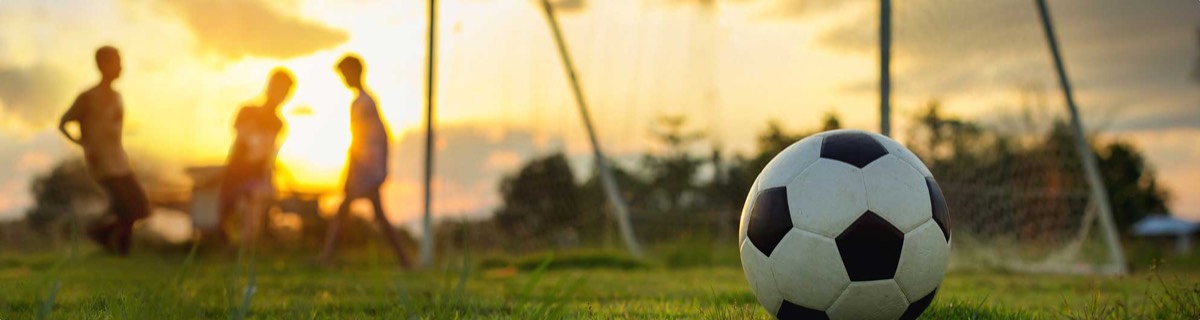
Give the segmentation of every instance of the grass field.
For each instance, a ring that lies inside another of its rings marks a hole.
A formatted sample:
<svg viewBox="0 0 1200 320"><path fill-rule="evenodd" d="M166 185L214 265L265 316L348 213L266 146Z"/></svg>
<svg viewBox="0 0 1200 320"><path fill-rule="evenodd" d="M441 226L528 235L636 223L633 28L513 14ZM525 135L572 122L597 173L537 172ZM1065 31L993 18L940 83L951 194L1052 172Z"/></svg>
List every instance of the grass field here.
<svg viewBox="0 0 1200 320"><path fill-rule="evenodd" d="M616 264L606 267L553 264L554 257L534 266L488 268L479 262L464 270L460 262L450 261L431 271L404 273L394 270L389 257L363 253L334 267L318 267L295 255L262 256L255 259L254 270L236 268L238 259L222 254L199 255L190 261L188 255L140 253L124 260L89 251L69 260L55 255L0 255L0 319L148 319L217 318L296 319L323 318L434 318L554 319L559 318L606 319L618 318L765 319L770 317L756 302L737 265L680 268ZM1200 319L1200 272L1164 268L1118 277L951 273L947 276L932 307L924 314L927 319L1024 319L1031 318ZM244 293L249 278L255 281L250 300Z"/></svg>

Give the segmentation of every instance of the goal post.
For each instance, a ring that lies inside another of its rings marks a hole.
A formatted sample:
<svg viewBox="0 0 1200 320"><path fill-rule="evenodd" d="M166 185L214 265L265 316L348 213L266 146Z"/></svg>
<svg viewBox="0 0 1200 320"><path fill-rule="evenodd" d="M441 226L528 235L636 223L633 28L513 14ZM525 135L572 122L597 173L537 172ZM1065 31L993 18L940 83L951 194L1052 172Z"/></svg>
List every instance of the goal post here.
<svg viewBox="0 0 1200 320"><path fill-rule="evenodd" d="M880 102L880 134L891 137L891 65L892 11L891 0L880 0L880 4L879 8L880 14L879 28L880 76L879 82Z"/></svg>
<svg viewBox="0 0 1200 320"><path fill-rule="evenodd" d="M891 3L891 19L881 13L880 45L894 44L879 64L892 66L891 79L880 79L881 113L889 110L881 106L891 100L891 111L905 116L890 127L927 164L946 194L955 233L950 266L955 269L1003 270L1032 273L1123 274L1128 272L1119 235L1096 154L1085 129L1052 20L1044 1L967 3L949 0L935 0L921 3ZM885 83L895 83L886 94L882 88ZM1064 99L1047 99L1061 93ZM888 4L880 2L881 12Z"/></svg>
<svg viewBox="0 0 1200 320"><path fill-rule="evenodd" d="M597 138L583 93L576 75L575 69L563 39L559 25L549 0L542 0L541 3L551 30L571 88L577 106L593 151L595 166L598 172L603 191L610 205L614 220L616 220L620 234L627 251L634 257L642 257L642 252L634 233L629 217L629 212L608 166L608 161L604 154Z"/></svg>
<svg viewBox="0 0 1200 320"><path fill-rule="evenodd" d="M1096 155L1088 142L1045 4L1041 1L969 3L947 0L916 3L881 0L879 19L879 130L902 142L923 160L943 189L954 228L951 268L1005 269L1018 272L1120 274L1128 272ZM576 67L595 71L599 89L606 79L621 78L591 102L628 113L646 99L611 97L640 94L639 68L598 52L611 50L612 43L581 41L575 48L580 59L574 61L550 0L538 0L569 87L553 97L546 97L535 77L550 77L561 85L556 69L531 69L530 74L516 79L528 81L528 98L507 98L529 111L530 147L493 159L504 172L495 209L470 223L472 248L495 248L512 252L590 247L621 250L632 256L643 256L643 250L681 265L720 262L724 251L715 249L739 223L735 218L755 177L773 153L815 131L841 127L837 119L784 119L796 132L766 123L756 127L740 126L735 130L757 131L759 145L727 153L702 138L708 128L690 126L684 116L661 115L661 121L640 125L638 116L610 117L591 114ZM1041 84L1056 84L1064 95L1065 107L1040 100L1041 94L1060 91L1041 90ZM596 128L624 128L625 134L602 145ZM660 26L654 17L632 19L649 30ZM638 46L656 39L621 37ZM455 238L441 237L438 246L454 247ZM834 45L859 45L874 54L875 42ZM562 121L578 115L583 127ZM553 117L554 123L543 127L538 117ZM719 118L719 111L691 116ZM642 125L652 126L647 135L637 135ZM687 89L689 84L675 81L672 88ZM875 33L875 25L855 32ZM691 24L714 23L708 20L692 20ZM1007 92L1015 83L1018 95ZM1053 59L1046 59L1047 43Z"/></svg>
<svg viewBox="0 0 1200 320"><path fill-rule="evenodd" d="M1091 209L1086 213L1083 230L1089 230L1091 217L1098 214L1099 222L1102 230L1110 261L1099 271L1103 273L1122 274L1127 273L1127 264L1112 217L1112 212L1105 186L1099 171L1096 158L1088 144L1067 74L1061 56L1057 39L1045 0L1035 0L1037 5L1039 14L1056 70L1059 82L1070 116L1071 126L1074 131L1076 148L1087 179L1091 195Z"/></svg>
<svg viewBox="0 0 1200 320"><path fill-rule="evenodd" d="M433 266L434 254L434 241L435 237L432 218L432 204L433 198L432 194L434 138L434 115L436 56L436 18L437 0L428 0L428 20L426 80L425 103L425 132L423 178L423 219L421 220L422 236L420 243L420 252L418 262L418 267L427 268Z"/></svg>

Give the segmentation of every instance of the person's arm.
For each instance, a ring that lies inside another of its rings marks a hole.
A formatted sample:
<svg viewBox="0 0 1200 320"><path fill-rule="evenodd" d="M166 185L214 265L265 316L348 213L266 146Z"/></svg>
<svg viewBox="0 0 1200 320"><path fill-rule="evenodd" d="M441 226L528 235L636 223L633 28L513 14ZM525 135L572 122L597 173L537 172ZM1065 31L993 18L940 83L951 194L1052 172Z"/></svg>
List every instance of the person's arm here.
<svg viewBox="0 0 1200 320"><path fill-rule="evenodd" d="M286 127L281 120L277 127L274 131L275 135L275 144L271 146L273 149L269 156L267 161L268 165L268 170L271 172L275 172L278 157L278 153L283 143L283 142L280 138L285 136Z"/></svg>
<svg viewBox="0 0 1200 320"><path fill-rule="evenodd" d="M246 121L248 116L247 113L248 111L246 107L242 107L238 112L235 117L232 127L235 133L239 132L241 128Z"/></svg>
<svg viewBox="0 0 1200 320"><path fill-rule="evenodd" d="M77 138L71 135L66 128L67 124L71 122L79 122L83 115L84 111L83 95L79 95L75 100L71 106L63 115L60 120L59 126L58 128L64 137L77 144L81 144L81 137Z"/></svg>

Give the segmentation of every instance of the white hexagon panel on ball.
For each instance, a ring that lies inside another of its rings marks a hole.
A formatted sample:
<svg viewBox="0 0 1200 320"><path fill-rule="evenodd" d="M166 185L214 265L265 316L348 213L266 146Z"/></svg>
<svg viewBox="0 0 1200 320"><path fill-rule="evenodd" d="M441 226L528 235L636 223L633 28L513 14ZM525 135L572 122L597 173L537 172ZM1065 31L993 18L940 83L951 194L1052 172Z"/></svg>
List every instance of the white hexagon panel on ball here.
<svg viewBox="0 0 1200 320"><path fill-rule="evenodd" d="M915 319L931 304L946 270L950 248L950 223L942 191L926 166L911 152L890 138L859 130L835 130L807 137L786 148L769 163L758 176L747 197L739 228L739 239L743 268L751 288L769 313L780 319Z"/></svg>

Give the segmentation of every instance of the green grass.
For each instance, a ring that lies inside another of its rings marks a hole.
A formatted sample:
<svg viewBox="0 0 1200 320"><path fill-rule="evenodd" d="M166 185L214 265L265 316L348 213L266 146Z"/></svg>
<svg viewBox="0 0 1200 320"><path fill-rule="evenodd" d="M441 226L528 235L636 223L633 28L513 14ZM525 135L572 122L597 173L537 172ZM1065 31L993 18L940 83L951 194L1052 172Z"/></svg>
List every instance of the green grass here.
<svg viewBox="0 0 1200 320"><path fill-rule="evenodd" d="M256 286L245 315L254 319L357 318L494 319L554 319L561 318L612 319L616 318L765 319L770 316L758 305L737 266L668 268L665 263L628 265L618 258L589 258L563 253L563 260L543 258L531 267L529 257L516 258L510 267L493 261L490 269L475 267L463 272L461 260L447 261L432 270L408 273L396 271L387 257L367 252L331 268L312 266L306 258L290 255L259 255L256 259ZM188 255L139 253L126 260L88 251L54 269L64 258L50 255L0 255L0 319L35 319L44 314L48 319L133 319L236 318L245 299L246 273L237 271L235 257L216 254L201 254L187 265ZM1120 277L989 274L949 274L926 318L934 319L1099 319L1195 319L1200 317L1200 271L1161 269ZM586 267L572 268L568 259L578 261Z"/></svg>

